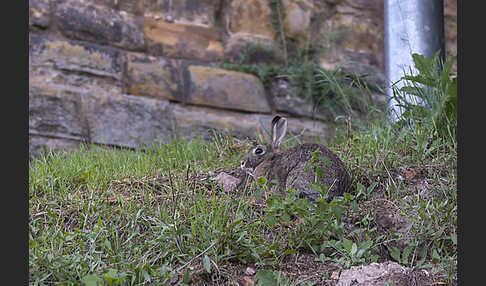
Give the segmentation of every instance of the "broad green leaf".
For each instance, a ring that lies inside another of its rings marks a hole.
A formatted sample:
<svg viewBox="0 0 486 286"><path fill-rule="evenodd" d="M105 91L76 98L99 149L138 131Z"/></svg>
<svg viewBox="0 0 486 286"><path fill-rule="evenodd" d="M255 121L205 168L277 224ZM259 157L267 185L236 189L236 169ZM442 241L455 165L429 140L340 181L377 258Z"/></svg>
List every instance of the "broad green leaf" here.
<svg viewBox="0 0 486 286"><path fill-rule="evenodd" d="M349 252L351 249L353 245L353 242L350 240L346 238L343 238L342 243L343 247Z"/></svg>
<svg viewBox="0 0 486 286"><path fill-rule="evenodd" d="M86 286L100 286L104 285L103 279L94 274L91 274L84 276L81 280L81 282Z"/></svg>
<svg viewBox="0 0 486 286"><path fill-rule="evenodd" d="M143 278L144 276L144 281L147 282L151 280L151 278L148 272L144 269L142 269L142 273L141 271Z"/></svg>
<svg viewBox="0 0 486 286"><path fill-rule="evenodd" d="M273 271L269 270L261 270L256 273L256 281L257 285L266 286L273 286L273 285L277 286L277 279L275 276Z"/></svg>
<svg viewBox="0 0 486 286"><path fill-rule="evenodd" d="M358 248L356 244L357 243L353 243L351 248L350 255L353 256L354 256L358 249Z"/></svg>
<svg viewBox="0 0 486 286"><path fill-rule="evenodd" d="M423 247L420 252L420 255L421 259L417 261L416 265L417 267L421 267L424 263L427 256L427 247Z"/></svg>
<svg viewBox="0 0 486 286"><path fill-rule="evenodd" d="M277 221L276 217L274 215L270 214L269 214L265 216L265 222L272 228L274 227Z"/></svg>
<svg viewBox="0 0 486 286"><path fill-rule="evenodd" d="M186 268L184 272L183 279L183 283L184 283L188 284L190 281L191 280L190 273L189 269Z"/></svg>
<svg viewBox="0 0 486 286"><path fill-rule="evenodd" d="M402 263L407 264L408 264L408 258L409 256L412 251L412 250L415 246L412 244L411 244L407 246L404 250L402 254Z"/></svg>
<svg viewBox="0 0 486 286"><path fill-rule="evenodd" d="M320 179L324 177L324 168L318 165L315 165L314 168L315 174L318 179Z"/></svg>
<svg viewBox="0 0 486 286"><path fill-rule="evenodd" d="M436 249L434 249L432 253L432 263L434 264L438 264L436 263L440 262L440 257Z"/></svg>
<svg viewBox="0 0 486 286"><path fill-rule="evenodd" d="M117 271L116 269L111 268L107 273L103 274L103 279L108 282L111 283L115 283L121 281L121 277L118 276Z"/></svg>
<svg viewBox="0 0 486 286"><path fill-rule="evenodd" d="M396 247L392 246L389 246L388 248L390 255L396 262L401 263L400 254L400 249Z"/></svg>
<svg viewBox="0 0 486 286"><path fill-rule="evenodd" d="M452 233L450 236L450 238L455 246L456 244L457 246L457 235L456 233Z"/></svg>
<svg viewBox="0 0 486 286"><path fill-rule="evenodd" d="M258 177L257 181L259 186L265 186L267 183L267 178L265 176L262 176Z"/></svg>
<svg viewBox="0 0 486 286"><path fill-rule="evenodd" d="M333 213L338 220L340 221L343 213L344 212L344 208L342 206L338 205L334 205L332 211L333 209Z"/></svg>
<svg viewBox="0 0 486 286"><path fill-rule="evenodd" d="M109 250L111 251L112 250L112 246L110 241L106 239L104 242L104 246Z"/></svg>

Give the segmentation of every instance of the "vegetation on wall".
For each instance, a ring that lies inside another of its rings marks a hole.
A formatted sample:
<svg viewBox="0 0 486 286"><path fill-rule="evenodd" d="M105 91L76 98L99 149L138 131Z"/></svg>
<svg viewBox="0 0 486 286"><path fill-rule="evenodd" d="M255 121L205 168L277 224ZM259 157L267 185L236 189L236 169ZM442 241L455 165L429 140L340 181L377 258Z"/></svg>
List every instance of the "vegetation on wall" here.
<svg viewBox="0 0 486 286"><path fill-rule="evenodd" d="M339 67L334 70L325 70L319 63L319 55L323 49L330 49L323 40L313 41L311 35L307 35L305 44L299 48L295 41L287 37L282 23L285 11L281 0L269 0L269 4L273 7L275 31L278 31L277 36L278 48L255 43L248 43L240 53L236 61L220 63L221 68L253 74L259 78L268 90L272 81L278 78L287 80L296 89L295 96L305 99L314 106L314 110L322 110L321 116L330 121L340 117L350 118L355 117L357 111L361 116L370 110L375 110L378 106L371 96L373 90L383 93L382 87L369 84L366 79L367 75L363 74L345 72ZM267 62L260 57L255 57L255 54L267 55ZM318 25L314 18L311 25ZM310 34L313 29L308 29Z"/></svg>

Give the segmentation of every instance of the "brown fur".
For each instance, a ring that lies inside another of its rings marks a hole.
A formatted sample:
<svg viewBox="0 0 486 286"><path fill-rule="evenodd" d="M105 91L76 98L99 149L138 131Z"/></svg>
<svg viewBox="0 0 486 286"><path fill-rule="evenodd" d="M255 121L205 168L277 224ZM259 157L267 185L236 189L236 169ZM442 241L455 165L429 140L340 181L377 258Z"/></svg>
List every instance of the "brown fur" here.
<svg viewBox="0 0 486 286"><path fill-rule="evenodd" d="M351 180L345 166L338 156L323 145L315 144L305 144L299 145L285 151L273 150L274 141L270 144L264 145L258 145L249 152L242 161L241 167L252 174L256 178L265 175L268 181L275 179L278 181L279 191L283 194L285 190L292 188L298 191L299 195L312 200L318 199L319 195L315 190L311 189L310 184L316 180L315 173L311 167L315 164L319 164L324 170L323 177L318 179L319 183L327 185L328 189L329 201L336 195L341 195L349 190ZM320 158L327 157L330 163L329 166L320 160L318 163L313 163L307 172L306 169L308 163L312 156L312 152L320 149L321 153ZM254 154L257 147L265 151L261 154Z"/></svg>

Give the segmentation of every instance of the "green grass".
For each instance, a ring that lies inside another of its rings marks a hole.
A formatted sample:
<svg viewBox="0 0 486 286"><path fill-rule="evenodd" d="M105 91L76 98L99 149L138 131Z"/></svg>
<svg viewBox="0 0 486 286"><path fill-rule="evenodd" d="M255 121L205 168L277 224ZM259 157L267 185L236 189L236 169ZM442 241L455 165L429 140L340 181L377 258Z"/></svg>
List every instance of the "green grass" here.
<svg viewBox="0 0 486 286"><path fill-rule="evenodd" d="M241 158L252 144L227 136L217 136L214 142L176 140L169 144L155 144L142 150L125 150L84 144L78 151L65 154L49 153L29 161L29 285L110 285L231 284L239 280L248 264L256 269L255 281L264 285L265 281L279 282L274 285L298 285L302 279L286 269L293 266L303 271L310 265L294 264L298 257L310 257L310 264L319 268L335 261L344 268L378 261L395 260L403 265L417 269L425 268L434 276L434 280L456 285L457 244L456 143L448 105L437 105L432 115L423 109L394 124L384 120L385 113L374 114L377 119L346 130L340 128L328 147L337 153L348 167L353 178L352 192L329 203L325 200L325 186L315 186L323 190L323 198L314 205L296 197L291 189L285 197L269 193L272 182L261 179L250 187L230 193L216 185L209 174L225 168L237 167ZM383 227L378 218L383 207L406 220L405 231L397 232ZM448 79L440 77L431 82L439 89ZM447 88L442 88L436 98L448 97ZM396 90L396 96L402 96L407 90ZM330 273L323 273L323 277L329 277ZM438 118L444 122L436 125Z"/></svg>

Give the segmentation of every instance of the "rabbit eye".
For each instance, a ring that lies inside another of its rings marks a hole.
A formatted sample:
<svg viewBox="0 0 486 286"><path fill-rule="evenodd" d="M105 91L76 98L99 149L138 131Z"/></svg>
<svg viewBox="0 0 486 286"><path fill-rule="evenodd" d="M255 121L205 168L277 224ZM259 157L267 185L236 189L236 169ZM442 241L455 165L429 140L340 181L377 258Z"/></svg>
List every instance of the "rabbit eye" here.
<svg viewBox="0 0 486 286"><path fill-rule="evenodd" d="M263 149L258 147L258 149L257 147L254 151L255 154L262 154L264 152Z"/></svg>

